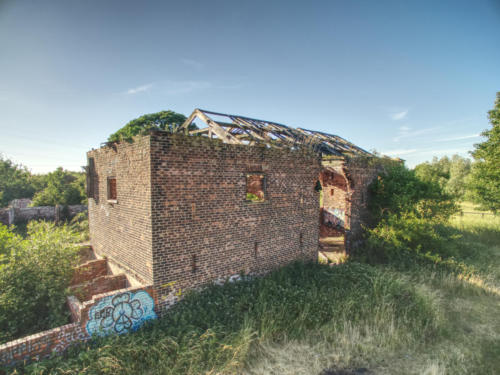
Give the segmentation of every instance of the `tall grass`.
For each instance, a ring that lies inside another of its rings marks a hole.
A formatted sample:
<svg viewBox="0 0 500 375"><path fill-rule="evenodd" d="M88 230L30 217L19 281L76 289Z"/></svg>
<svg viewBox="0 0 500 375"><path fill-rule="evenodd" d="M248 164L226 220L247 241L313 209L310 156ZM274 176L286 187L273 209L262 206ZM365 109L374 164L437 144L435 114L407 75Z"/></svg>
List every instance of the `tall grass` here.
<svg viewBox="0 0 500 375"><path fill-rule="evenodd" d="M402 344L415 344L415 337L424 341L435 334L438 311L433 302L410 283L391 274L367 265L352 263L332 267L315 264L294 263L263 278L243 281L222 286L212 286L200 293L192 293L158 321L132 335L103 339L91 345L71 353L65 358L58 358L30 366L25 370L30 374L69 373L99 374L104 373L135 374L139 373L162 374L240 373L249 370L251 364L267 346L309 339L314 336L329 340L345 333L357 331L357 335L365 337L372 331L368 322L376 322L386 333L380 337L390 338L389 345L396 347ZM411 334L398 335L394 332L411 332Z"/></svg>

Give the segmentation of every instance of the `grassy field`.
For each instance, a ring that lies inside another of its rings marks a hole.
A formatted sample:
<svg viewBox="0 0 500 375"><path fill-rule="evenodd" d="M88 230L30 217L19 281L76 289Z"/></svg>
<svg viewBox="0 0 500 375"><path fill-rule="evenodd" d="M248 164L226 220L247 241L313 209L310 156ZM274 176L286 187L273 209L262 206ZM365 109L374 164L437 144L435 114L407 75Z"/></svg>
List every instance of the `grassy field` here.
<svg viewBox="0 0 500 375"><path fill-rule="evenodd" d="M264 278L209 288L200 294L191 294L160 320L132 335L108 338L71 352L65 357L39 363L18 371L34 374L319 374L329 368L331 374L345 374L360 368L367 369L365 374L499 374L500 363L500 217L467 215L452 218L450 225L460 231L458 261L465 263L468 273L453 273L429 266L403 270L389 266L361 264L353 261L337 266L293 264Z"/></svg>

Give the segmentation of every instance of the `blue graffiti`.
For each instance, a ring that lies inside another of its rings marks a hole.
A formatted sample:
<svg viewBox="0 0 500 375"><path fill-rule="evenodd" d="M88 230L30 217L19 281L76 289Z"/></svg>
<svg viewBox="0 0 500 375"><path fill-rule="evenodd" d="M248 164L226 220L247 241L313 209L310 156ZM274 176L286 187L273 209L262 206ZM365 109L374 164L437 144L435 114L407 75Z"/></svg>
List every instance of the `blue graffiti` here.
<svg viewBox="0 0 500 375"><path fill-rule="evenodd" d="M334 208L335 209L328 208L324 208L324 222L325 224L333 227L344 228L345 226L345 211L340 209Z"/></svg>
<svg viewBox="0 0 500 375"><path fill-rule="evenodd" d="M139 291L135 293L127 292L105 297L89 309L89 319L86 325L87 334L94 335L105 336L111 333L121 334L137 330L145 321L157 318L154 308L154 300L146 291Z"/></svg>

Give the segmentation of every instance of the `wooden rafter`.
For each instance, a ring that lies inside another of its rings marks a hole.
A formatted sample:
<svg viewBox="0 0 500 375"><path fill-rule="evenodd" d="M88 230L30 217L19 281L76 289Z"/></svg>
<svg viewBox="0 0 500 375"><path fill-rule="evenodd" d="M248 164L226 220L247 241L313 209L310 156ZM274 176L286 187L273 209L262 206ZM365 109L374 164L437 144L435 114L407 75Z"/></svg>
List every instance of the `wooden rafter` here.
<svg viewBox="0 0 500 375"><path fill-rule="evenodd" d="M362 155L367 156L372 156L372 154L338 136L316 131L300 128L292 128L282 124L235 115L224 114L200 109L195 109L189 117L176 131L192 135L203 135L211 137L215 136L226 143L251 145L260 143L273 147L302 147L310 149L324 156ZM188 127L197 118L206 123L207 127L188 132ZM219 117L225 121L218 121Z"/></svg>

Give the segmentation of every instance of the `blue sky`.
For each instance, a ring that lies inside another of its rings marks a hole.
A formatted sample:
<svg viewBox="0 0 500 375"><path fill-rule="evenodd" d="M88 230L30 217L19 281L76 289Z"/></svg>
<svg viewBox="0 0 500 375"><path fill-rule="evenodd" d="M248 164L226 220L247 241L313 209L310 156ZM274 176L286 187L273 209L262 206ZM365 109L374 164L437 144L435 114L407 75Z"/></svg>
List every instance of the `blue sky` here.
<svg viewBox="0 0 500 375"><path fill-rule="evenodd" d="M367 149L406 159L409 166L439 156L457 153L465 156L481 138L477 135L488 126L487 111L492 108L496 91L500 91L500 0L454 1L166 1L29 1L0 0L0 153L27 166L34 172L46 172L60 166L76 171L86 163L85 152L100 145L109 135L130 120L143 114L169 109L188 115L197 107L221 112L234 113L337 134Z"/></svg>

